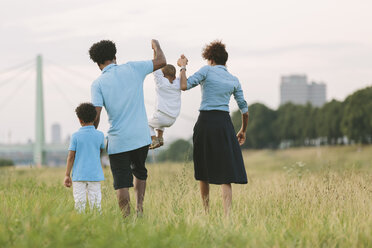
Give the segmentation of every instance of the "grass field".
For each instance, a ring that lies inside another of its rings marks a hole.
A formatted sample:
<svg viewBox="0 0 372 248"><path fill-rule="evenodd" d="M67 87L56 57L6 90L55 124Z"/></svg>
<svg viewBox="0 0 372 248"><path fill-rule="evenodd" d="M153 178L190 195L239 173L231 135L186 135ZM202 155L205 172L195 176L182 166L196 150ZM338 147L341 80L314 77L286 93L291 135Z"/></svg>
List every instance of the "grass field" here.
<svg viewBox="0 0 372 248"><path fill-rule="evenodd" d="M194 247L372 247L372 147L355 147L317 148L304 148L281 151L249 151L244 154L249 181L248 185L233 185L233 213L230 219L224 219L219 186L211 186L211 210L208 216L203 213L197 183L193 178L193 163L181 164L153 164L148 166L149 172L148 186L145 199L145 212L143 218L137 218L133 215L126 219L122 219L116 201L110 170L105 170L106 180L103 184L102 215L92 212L80 215L74 212L72 190L62 187L64 168L22 169L6 168L0 169L0 247Z"/></svg>

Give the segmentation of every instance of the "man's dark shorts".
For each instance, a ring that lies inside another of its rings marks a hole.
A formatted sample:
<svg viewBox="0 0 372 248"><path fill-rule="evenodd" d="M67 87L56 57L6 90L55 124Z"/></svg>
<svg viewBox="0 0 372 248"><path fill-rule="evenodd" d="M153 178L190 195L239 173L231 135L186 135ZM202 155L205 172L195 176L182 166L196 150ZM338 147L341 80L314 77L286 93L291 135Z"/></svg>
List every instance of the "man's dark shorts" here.
<svg viewBox="0 0 372 248"><path fill-rule="evenodd" d="M133 187L133 175L138 179L143 180L147 180L147 170L145 166L145 162L148 154L149 146L148 145L137 149L121 153L113 154L109 155L110 165L113 176L114 182L114 186L115 190L122 188L126 188Z"/></svg>

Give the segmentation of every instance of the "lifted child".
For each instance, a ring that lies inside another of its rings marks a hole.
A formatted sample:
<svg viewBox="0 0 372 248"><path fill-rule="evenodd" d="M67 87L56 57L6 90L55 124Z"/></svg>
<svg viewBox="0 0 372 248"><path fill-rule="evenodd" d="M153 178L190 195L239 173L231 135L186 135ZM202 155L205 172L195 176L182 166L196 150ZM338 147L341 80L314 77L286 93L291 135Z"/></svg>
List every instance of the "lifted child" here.
<svg viewBox="0 0 372 248"><path fill-rule="evenodd" d="M104 134L101 132L95 129L93 123L96 117L96 108L90 103L82 103L77 107L75 111L82 127L72 135L70 143L65 175L64 184L67 188L73 186L73 194L75 202L75 209L79 212L84 212L88 195L89 205L91 209L95 208L101 211L101 188L100 181L104 181L104 176L101 164L100 157L101 149L104 149ZM72 180L70 176L72 169Z"/></svg>
<svg viewBox="0 0 372 248"><path fill-rule="evenodd" d="M180 82L179 78L176 78L176 68L172 65L168 64L164 67L154 72L154 77L156 84L156 92L157 94L155 107L155 111L152 117L149 121L150 131L152 140L152 144L150 145L150 149L154 149L159 147L164 144L163 136L164 128L172 126L178 116L180 112L181 104L181 95ZM155 130L157 130L158 135L155 134Z"/></svg>

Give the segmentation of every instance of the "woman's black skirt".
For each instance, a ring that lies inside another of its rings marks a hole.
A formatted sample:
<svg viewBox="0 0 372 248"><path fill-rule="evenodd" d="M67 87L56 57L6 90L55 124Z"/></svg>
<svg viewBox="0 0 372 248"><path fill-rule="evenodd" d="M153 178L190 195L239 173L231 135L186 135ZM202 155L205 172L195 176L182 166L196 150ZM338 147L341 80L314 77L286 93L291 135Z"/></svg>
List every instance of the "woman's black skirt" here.
<svg viewBox="0 0 372 248"><path fill-rule="evenodd" d="M241 151L233 126L229 113L224 111L216 111L200 111L200 115L194 128L193 141L194 146L193 151L193 155L195 175L195 179L208 182L212 184L227 184L232 183L245 184L248 182Z"/></svg>

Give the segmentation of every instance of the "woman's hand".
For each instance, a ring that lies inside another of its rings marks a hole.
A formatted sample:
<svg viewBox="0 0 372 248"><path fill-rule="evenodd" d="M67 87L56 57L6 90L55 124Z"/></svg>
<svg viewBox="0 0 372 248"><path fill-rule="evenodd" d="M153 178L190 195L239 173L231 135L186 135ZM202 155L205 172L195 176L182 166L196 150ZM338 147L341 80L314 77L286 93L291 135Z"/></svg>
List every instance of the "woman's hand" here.
<svg viewBox="0 0 372 248"><path fill-rule="evenodd" d="M245 143L246 137L246 133L244 131L240 130L237 134L237 138L239 143L239 145L243 145Z"/></svg>

